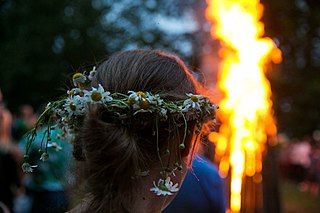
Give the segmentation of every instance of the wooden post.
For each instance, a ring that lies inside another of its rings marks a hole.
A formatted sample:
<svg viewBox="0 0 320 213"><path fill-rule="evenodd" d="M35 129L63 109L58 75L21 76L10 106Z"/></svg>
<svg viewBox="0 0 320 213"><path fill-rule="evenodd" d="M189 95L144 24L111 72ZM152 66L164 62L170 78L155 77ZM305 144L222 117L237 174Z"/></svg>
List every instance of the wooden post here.
<svg viewBox="0 0 320 213"><path fill-rule="evenodd" d="M263 165L263 207L264 213L281 213L280 197L279 186L278 165L277 155L277 151L275 146L271 146L268 144L266 148L267 148L267 152L264 158Z"/></svg>

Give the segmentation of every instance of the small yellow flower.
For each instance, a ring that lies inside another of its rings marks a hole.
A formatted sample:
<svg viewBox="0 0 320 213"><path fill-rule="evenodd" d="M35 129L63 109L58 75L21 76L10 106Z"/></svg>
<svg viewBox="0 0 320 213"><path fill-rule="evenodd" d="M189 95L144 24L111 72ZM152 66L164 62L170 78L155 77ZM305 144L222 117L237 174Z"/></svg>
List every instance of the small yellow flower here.
<svg viewBox="0 0 320 213"><path fill-rule="evenodd" d="M77 85L85 83L86 79L86 77L81 73L75 73L72 78L73 80L74 85L77 86Z"/></svg>
<svg viewBox="0 0 320 213"><path fill-rule="evenodd" d="M72 78L74 79L74 80L79 78L83 78L85 76L81 73L75 73Z"/></svg>

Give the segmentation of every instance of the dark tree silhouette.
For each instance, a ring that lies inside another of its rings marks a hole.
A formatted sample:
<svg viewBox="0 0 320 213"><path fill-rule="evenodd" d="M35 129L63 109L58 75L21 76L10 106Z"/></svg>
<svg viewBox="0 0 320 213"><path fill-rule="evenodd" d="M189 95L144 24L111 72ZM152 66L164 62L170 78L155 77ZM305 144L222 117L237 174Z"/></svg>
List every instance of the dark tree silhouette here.
<svg viewBox="0 0 320 213"><path fill-rule="evenodd" d="M297 0L293 1L289 0L264 0L265 10L263 20L266 24L266 33L278 42L283 54L283 62L272 71L269 75L272 87L274 102L274 106L278 123L279 131L287 134L291 137L296 137L301 138L306 135L312 135L314 130L320 129L320 100L318 97L320 93L320 31L320 13L318 12L320 8L320 2L313 0Z"/></svg>
<svg viewBox="0 0 320 213"><path fill-rule="evenodd" d="M79 68L94 64L98 61L117 51L132 48L155 48L175 52L186 58L190 57L191 47L189 32L194 29L187 29L185 20L181 22L186 13L184 9L179 8L179 2L172 3L158 0L139 0L135 1L113 0L106 1L96 0L67 0L45 1L15 0L3 0L0 4L0 38L1 42L0 49L0 85L10 109L16 109L20 104L30 103L36 107L62 94L69 82L67 76L69 76ZM172 22L180 22L182 26L174 28L170 27ZM187 23L191 26L192 21Z"/></svg>

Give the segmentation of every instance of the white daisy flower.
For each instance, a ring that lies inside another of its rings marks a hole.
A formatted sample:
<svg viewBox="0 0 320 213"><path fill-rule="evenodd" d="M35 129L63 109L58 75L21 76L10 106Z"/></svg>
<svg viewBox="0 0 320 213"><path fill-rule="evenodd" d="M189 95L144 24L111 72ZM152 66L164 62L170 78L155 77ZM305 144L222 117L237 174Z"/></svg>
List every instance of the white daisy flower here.
<svg viewBox="0 0 320 213"><path fill-rule="evenodd" d="M192 120L197 119L200 115L203 109L201 108L206 105L207 105L207 100L204 96L200 95L195 95L191 93L187 93L186 95L191 98L189 98L184 101L182 106L178 106L181 111L186 113L185 115L187 120Z"/></svg>
<svg viewBox="0 0 320 213"><path fill-rule="evenodd" d="M177 183L173 185L173 183L170 179L170 177L167 177L166 180L164 180L160 178L157 185L156 185L154 180L153 183L154 187L149 190L155 193L159 196L161 195L165 196L167 195L171 195L179 190L178 185L178 183Z"/></svg>
<svg viewBox="0 0 320 213"><path fill-rule="evenodd" d="M74 98L73 97L69 97L67 98L66 99L66 103L65 101L64 108L66 112L67 112L69 116L72 116L75 112L77 108L76 106L76 102Z"/></svg>
<svg viewBox="0 0 320 213"><path fill-rule="evenodd" d="M47 145L47 147L51 147L55 149L55 151L59 151L63 149L62 148L58 143L54 142L51 143Z"/></svg>
<svg viewBox="0 0 320 213"><path fill-rule="evenodd" d="M72 88L72 89L67 91L68 96L72 97L78 95L79 96L83 96L84 94L83 90L79 88Z"/></svg>
<svg viewBox="0 0 320 213"><path fill-rule="evenodd" d="M67 96L66 101L64 105L64 108L68 115L66 116L70 118L71 117L74 115L84 115L86 110L86 103L84 98L77 95L72 97L68 97Z"/></svg>
<svg viewBox="0 0 320 213"><path fill-rule="evenodd" d="M177 192L179 190L178 185L178 183L177 183L173 185L173 183L170 179L170 177L167 177L165 183L165 185L168 190L172 192Z"/></svg>
<svg viewBox="0 0 320 213"><path fill-rule="evenodd" d="M139 91L140 92L128 91L129 95L129 98L132 102L132 100L137 101L141 100L146 99L147 96L146 93Z"/></svg>
<svg viewBox="0 0 320 213"><path fill-rule="evenodd" d="M21 167L23 171L23 172L28 173L32 173L33 172L33 168L35 168L39 166L37 165L31 165L28 163L23 163L23 165Z"/></svg>
<svg viewBox="0 0 320 213"><path fill-rule="evenodd" d="M183 104L182 109L181 107L182 112L186 112L189 111L190 108L197 110L201 110L202 103L204 103L206 99L201 95L195 95L191 93L185 94L191 98L186 99Z"/></svg>
<svg viewBox="0 0 320 213"><path fill-rule="evenodd" d="M100 83L98 87L99 88L94 88L93 86L91 91L84 91L84 96L89 99L86 100L92 103L103 103L101 104L112 101L114 99L110 96L110 92L104 90L104 89Z"/></svg>
<svg viewBox="0 0 320 213"><path fill-rule="evenodd" d="M130 94L128 100L131 105L132 105L135 110L138 110L142 112L147 112L150 111L146 109L149 109L150 103L148 99L147 98L147 94L143 92L139 91L140 92L129 91L128 93Z"/></svg>
<svg viewBox="0 0 320 213"><path fill-rule="evenodd" d="M160 106L162 105L163 101L160 96L161 95L155 94L157 95L151 95L148 91L146 94L146 101L147 99L149 103L153 105Z"/></svg>

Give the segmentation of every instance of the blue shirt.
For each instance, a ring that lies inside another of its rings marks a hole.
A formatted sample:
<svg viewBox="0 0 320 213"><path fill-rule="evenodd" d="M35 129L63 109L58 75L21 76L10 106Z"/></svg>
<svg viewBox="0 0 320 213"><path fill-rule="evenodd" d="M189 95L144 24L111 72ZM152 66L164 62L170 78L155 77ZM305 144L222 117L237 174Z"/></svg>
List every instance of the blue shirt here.
<svg viewBox="0 0 320 213"><path fill-rule="evenodd" d="M61 191L65 189L69 184L67 183L72 180L72 176L68 173L72 165L71 144L64 140L60 139L57 137L60 133L60 130L56 129L52 130L51 134L52 142L50 143L56 143L60 148L48 147L48 151L49 157L47 161L43 162L40 159L41 155L38 151L43 137L45 133L45 127L37 132L37 134L29 152L30 159L30 164L33 165L35 164L39 166L34 169L33 173L26 175L23 181L25 186L31 189L39 191L47 190L48 191ZM26 136L20 142L21 149L25 149L27 141ZM45 147L45 140L43 144Z"/></svg>
<svg viewBox="0 0 320 213"><path fill-rule="evenodd" d="M178 212L185 213L225 213L226 209L226 204L225 185L223 181L220 177L217 169L214 164L202 156L196 156L194 160L192 165L193 171L191 170L188 171L185 179L177 195L169 205L163 212L166 213L174 213Z"/></svg>

